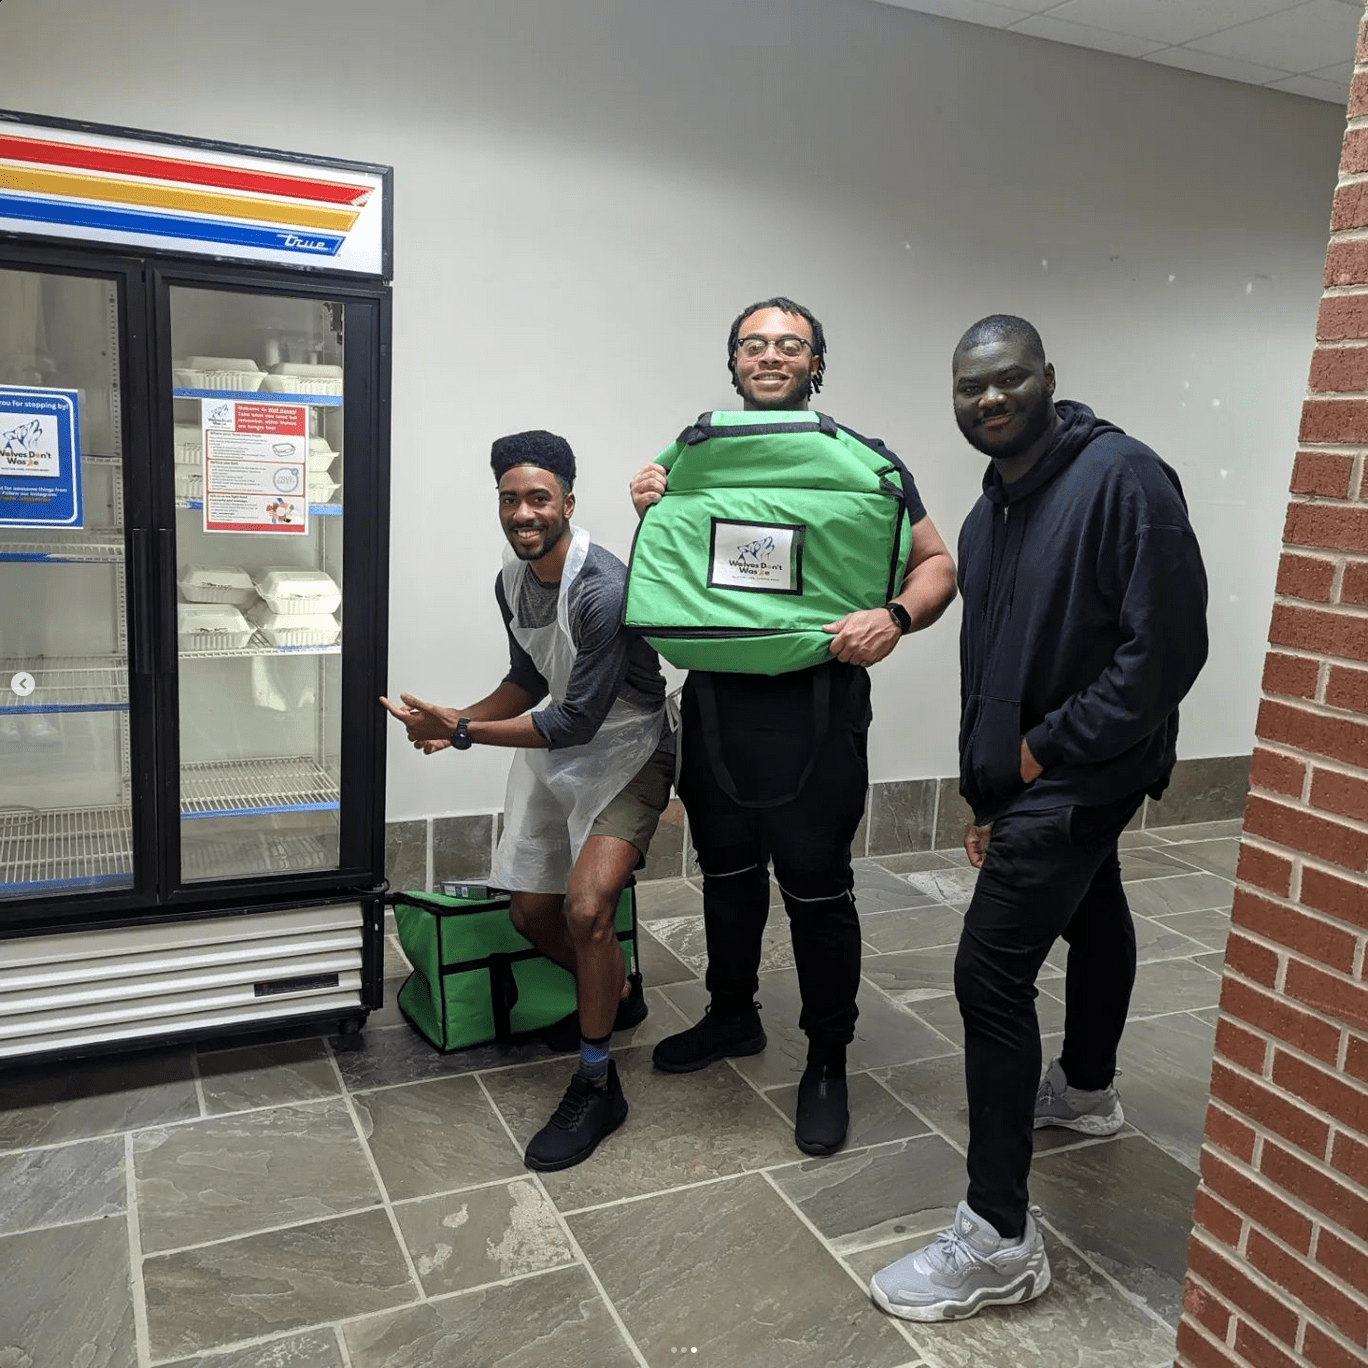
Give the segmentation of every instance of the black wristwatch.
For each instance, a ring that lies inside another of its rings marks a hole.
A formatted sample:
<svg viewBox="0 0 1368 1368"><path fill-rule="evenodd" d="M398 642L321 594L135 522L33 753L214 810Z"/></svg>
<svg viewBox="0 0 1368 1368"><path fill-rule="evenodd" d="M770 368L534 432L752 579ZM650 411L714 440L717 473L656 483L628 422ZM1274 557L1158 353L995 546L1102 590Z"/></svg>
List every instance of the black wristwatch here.
<svg viewBox="0 0 1368 1368"><path fill-rule="evenodd" d="M469 734L469 718L461 717L450 739L451 745L454 749L463 750L469 749L472 744L472 739Z"/></svg>
<svg viewBox="0 0 1368 1368"><path fill-rule="evenodd" d="M912 620L906 609L899 603L891 601L884 605L893 620L898 626L901 634L906 636L912 629Z"/></svg>

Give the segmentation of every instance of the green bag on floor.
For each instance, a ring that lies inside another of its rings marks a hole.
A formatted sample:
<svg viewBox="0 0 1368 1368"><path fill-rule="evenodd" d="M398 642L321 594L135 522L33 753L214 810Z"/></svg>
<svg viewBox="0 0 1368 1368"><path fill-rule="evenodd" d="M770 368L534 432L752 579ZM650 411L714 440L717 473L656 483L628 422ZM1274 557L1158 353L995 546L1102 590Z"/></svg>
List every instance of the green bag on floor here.
<svg viewBox="0 0 1368 1368"><path fill-rule="evenodd" d="M417 892L398 892L392 898L400 943L413 969L398 993L398 1007L413 1026L440 1051L451 1051L493 1041L509 1041L547 1027L577 1010L574 976L547 958L511 925L507 893L469 899ZM635 888L629 883L619 900L614 923L628 973L635 972L638 957Z"/></svg>

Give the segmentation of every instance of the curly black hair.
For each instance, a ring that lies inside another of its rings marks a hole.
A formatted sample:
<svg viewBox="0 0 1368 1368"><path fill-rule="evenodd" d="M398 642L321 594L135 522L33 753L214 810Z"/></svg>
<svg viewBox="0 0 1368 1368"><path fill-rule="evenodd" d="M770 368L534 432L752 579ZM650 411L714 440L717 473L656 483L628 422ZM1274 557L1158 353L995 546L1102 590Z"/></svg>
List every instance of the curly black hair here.
<svg viewBox="0 0 1368 1368"><path fill-rule="evenodd" d="M1002 314L993 314L980 319L967 330L957 344L952 355L952 369L957 367L962 356L968 350L991 342L1010 341L1022 344L1029 355L1043 366L1046 360L1043 342L1036 328L1028 321L1017 316Z"/></svg>
<svg viewBox="0 0 1368 1368"><path fill-rule="evenodd" d="M784 296L775 296L755 302L741 311L733 322L729 331L728 342L727 363L734 387L738 393L742 393L735 371L735 356L738 345L741 325L746 318L761 310L772 308L807 320L812 332L812 351L818 363L810 381L812 394L820 392L826 365L825 356L825 335L821 324L809 309Z"/></svg>
<svg viewBox="0 0 1368 1368"><path fill-rule="evenodd" d="M497 483L510 468L519 465L530 465L545 469L556 476L563 494L572 492L576 471L575 457L569 444L563 437L545 430L530 430L501 437L494 441L491 448L491 466Z"/></svg>

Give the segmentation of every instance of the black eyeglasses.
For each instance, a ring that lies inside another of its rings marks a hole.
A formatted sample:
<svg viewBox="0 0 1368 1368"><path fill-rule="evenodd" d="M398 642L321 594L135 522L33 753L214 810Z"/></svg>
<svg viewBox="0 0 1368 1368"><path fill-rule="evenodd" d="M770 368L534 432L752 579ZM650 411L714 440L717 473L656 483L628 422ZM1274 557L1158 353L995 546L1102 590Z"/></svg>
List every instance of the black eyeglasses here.
<svg viewBox="0 0 1368 1368"><path fill-rule="evenodd" d="M811 351L811 342L794 334L786 334L775 338L768 338L757 335L750 335L739 340L737 347L738 354L749 359L757 359L766 354L772 346L780 356L791 359L799 357L805 349Z"/></svg>

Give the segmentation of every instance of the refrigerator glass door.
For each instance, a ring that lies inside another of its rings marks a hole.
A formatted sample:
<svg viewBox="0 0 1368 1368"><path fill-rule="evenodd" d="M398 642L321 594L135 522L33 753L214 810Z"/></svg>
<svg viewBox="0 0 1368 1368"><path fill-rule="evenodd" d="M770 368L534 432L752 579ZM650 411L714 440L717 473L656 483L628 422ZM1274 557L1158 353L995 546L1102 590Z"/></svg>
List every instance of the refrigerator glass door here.
<svg viewBox="0 0 1368 1368"><path fill-rule="evenodd" d="M128 586L125 573L124 478L120 384L118 281L0 266L0 900L134 886L129 728Z"/></svg>
<svg viewBox="0 0 1368 1368"><path fill-rule="evenodd" d="M339 866L343 525L343 306L316 299L174 286L170 289L178 638L181 876L183 883L335 869Z"/></svg>

